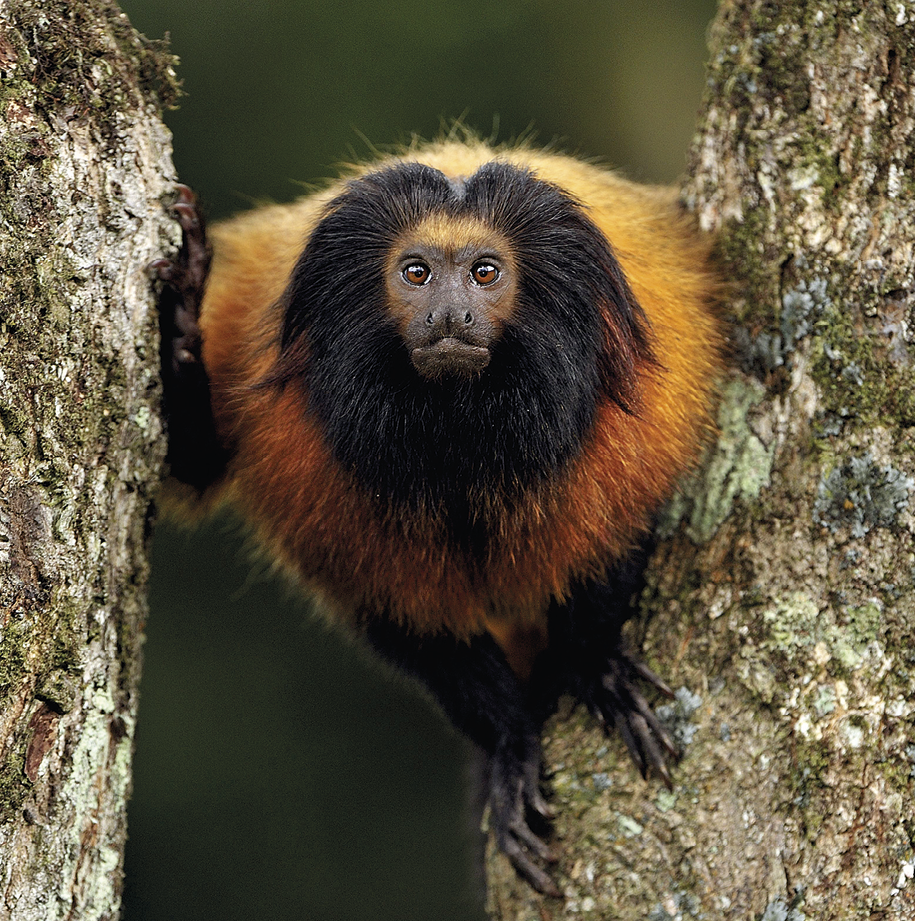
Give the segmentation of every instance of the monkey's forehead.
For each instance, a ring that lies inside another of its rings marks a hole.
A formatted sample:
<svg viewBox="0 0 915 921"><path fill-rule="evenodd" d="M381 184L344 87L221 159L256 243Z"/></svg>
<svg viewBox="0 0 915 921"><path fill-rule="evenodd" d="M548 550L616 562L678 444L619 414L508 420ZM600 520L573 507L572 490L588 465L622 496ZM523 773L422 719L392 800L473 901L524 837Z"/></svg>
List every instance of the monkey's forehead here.
<svg viewBox="0 0 915 921"><path fill-rule="evenodd" d="M396 255L408 251L414 247L430 247L445 254L456 255L487 252L508 258L512 250L512 246L505 236L481 218L472 214L452 214L441 212L432 212L423 216L414 224L398 236L392 247L392 255Z"/></svg>

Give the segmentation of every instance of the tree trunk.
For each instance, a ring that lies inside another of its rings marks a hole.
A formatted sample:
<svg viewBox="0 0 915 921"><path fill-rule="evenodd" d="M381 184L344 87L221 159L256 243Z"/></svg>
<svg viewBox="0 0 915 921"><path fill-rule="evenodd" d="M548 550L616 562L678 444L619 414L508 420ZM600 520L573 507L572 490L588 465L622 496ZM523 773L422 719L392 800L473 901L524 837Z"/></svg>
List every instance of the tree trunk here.
<svg viewBox="0 0 915 921"><path fill-rule="evenodd" d="M170 56L140 39L114 4L101 0L3 0L0 4L0 591L0 918L20 920L116 918L118 912L146 589L149 515L164 450L159 410L157 323L146 263L177 243L165 206L173 174L169 138L159 118L160 105L176 95Z"/></svg>
<svg viewBox="0 0 915 921"><path fill-rule="evenodd" d="M606 740L579 711L547 727L548 775L557 799L563 902L538 897L516 881L499 855L490 853L490 914L495 919L799 919L915 918L915 377L913 287L915 232L915 12L910 4L782 3L737 0L723 3L713 28L709 87L683 197L706 229L719 233L725 275L733 287L727 314L733 322L734 371L723 387L719 445L663 523L664 540L652 564L642 630L650 664L683 687L674 706L662 707L684 750L672 793L637 778L618 739Z"/></svg>

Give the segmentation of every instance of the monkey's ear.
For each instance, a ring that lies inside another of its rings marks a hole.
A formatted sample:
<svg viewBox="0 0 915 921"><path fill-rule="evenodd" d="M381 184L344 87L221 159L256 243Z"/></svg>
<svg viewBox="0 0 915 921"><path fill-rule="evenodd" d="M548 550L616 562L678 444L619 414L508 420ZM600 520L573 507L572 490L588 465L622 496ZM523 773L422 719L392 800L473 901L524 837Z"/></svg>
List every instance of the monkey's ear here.
<svg viewBox="0 0 915 921"><path fill-rule="evenodd" d="M641 405L641 379L645 372L657 365L651 341L652 337L649 322L633 293L619 265L607 246L608 261L604 265L606 281L598 295L598 301L603 327L603 341L598 360L601 385L605 395L627 413L637 415Z"/></svg>

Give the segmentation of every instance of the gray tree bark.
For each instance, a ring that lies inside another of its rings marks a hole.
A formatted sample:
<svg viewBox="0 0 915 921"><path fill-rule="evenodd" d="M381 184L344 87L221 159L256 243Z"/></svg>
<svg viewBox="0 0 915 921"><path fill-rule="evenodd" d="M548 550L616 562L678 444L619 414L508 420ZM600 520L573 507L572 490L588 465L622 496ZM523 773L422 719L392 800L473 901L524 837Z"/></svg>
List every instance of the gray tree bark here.
<svg viewBox="0 0 915 921"><path fill-rule="evenodd" d="M115 4L100 0L4 0L0 5L0 694L0 919L111 919L118 915L145 598L150 511L164 451L159 408L157 323L146 263L177 243L164 203L173 179L169 139L158 115L176 91L170 56L139 38Z"/></svg>
<svg viewBox="0 0 915 921"><path fill-rule="evenodd" d="M915 8L909 3L724 1L712 29L708 87L683 197L705 228L719 235L722 263L732 291L727 313L733 323L734 371L723 385L719 445L667 516L643 604L645 648L652 666L682 687L675 706L662 707L684 750L672 793L637 778L618 740L605 738L582 712L566 714L547 729L548 772L560 815L556 825L564 902L540 898L515 880L500 854L489 854L490 915L499 919L803 919L915 919L915 367L913 293L915 223Z"/></svg>

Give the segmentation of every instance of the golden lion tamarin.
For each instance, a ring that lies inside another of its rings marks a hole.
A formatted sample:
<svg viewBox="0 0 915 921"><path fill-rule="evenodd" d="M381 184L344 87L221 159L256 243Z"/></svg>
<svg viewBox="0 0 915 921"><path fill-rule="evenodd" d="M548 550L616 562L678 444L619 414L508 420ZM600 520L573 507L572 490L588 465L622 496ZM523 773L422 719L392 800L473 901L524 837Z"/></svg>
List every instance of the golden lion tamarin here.
<svg viewBox="0 0 915 921"><path fill-rule="evenodd" d="M542 892L557 892L543 865L555 856L529 826L525 811L550 812L539 790L539 725L560 692L570 691L621 734L639 768L669 778L664 760L674 747L636 686L640 679L670 691L622 645L621 632L637 577L640 542L706 435L721 338L712 307L719 283L709 261L709 247L667 189L643 187L569 157L526 149L493 149L480 142L443 141L368 165L323 191L288 205L263 207L212 228L212 261L192 196L183 188L176 209L185 233L180 257L155 263L163 286L164 373L172 474L184 503L229 500L239 508L268 550L337 616L359 629L382 655L426 683L451 719L488 755L487 790L495 839L520 873Z"/></svg>

